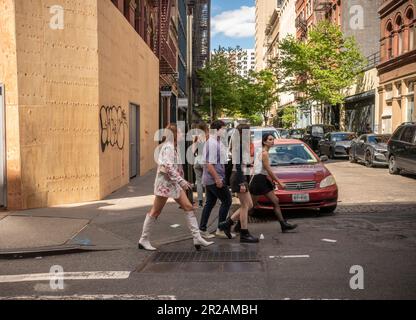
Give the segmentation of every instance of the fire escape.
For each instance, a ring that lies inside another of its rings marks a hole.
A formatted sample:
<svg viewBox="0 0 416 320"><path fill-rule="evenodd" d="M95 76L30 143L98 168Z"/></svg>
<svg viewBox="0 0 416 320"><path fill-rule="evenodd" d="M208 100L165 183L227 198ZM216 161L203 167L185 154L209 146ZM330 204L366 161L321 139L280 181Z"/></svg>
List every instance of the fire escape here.
<svg viewBox="0 0 416 320"><path fill-rule="evenodd" d="M300 15L296 18L295 23L296 29L299 30L300 33L299 34L300 40L303 40L307 38L307 34L308 30L307 22L305 18L302 16Z"/></svg>
<svg viewBox="0 0 416 320"><path fill-rule="evenodd" d="M199 103L202 96L199 79L196 74L197 70L202 69L208 61L210 57L210 0L189 0L188 5L192 6L194 15L193 28L193 37L192 41L193 51L193 89L195 97L195 101Z"/></svg>
<svg viewBox="0 0 416 320"><path fill-rule="evenodd" d="M173 0L159 0L153 2L155 6L158 10L159 18L159 25L156 32L157 32L156 38L157 43L155 47L155 54L159 57L160 63L160 74L176 74L176 69L177 55L175 46L169 34L171 19Z"/></svg>
<svg viewBox="0 0 416 320"><path fill-rule="evenodd" d="M209 32L210 24L210 0L189 0L188 4L193 7L194 16L194 20L193 33L194 33L193 40L194 62L194 69L199 69L204 67L209 58L210 50L210 30Z"/></svg>
<svg viewBox="0 0 416 320"><path fill-rule="evenodd" d="M333 1L329 0L315 0L315 3L314 10L317 14L317 19L318 21L330 19L332 11Z"/></svg>

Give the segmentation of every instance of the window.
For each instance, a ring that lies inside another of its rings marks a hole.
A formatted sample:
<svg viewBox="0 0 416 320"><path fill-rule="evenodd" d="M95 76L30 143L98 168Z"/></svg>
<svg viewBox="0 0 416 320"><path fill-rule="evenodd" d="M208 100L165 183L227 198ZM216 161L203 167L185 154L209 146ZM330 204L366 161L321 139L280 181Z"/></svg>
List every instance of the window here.
<svg viewBox="0 0 416 320"><path fill-rule="evenodd" d="M413 143L413 139L416 131L416 126L408 126L410 127L406 127L404 130L400 140L404 142Z"/></svg>
<svg viewBox="0 0 416 320"><path fill-rule="evenodd" d="M390 138L390 135L379 135L377 136L372 136L368 139L370 143L378 144L383 143L387 143Z"/></svg>
<svg viewBox="0 0 416 320"><path fill-rule="evenodd" d="M396 85L396 93L395 97L401 97L402 90L402 86L401 82L398 82Z"/></svg>
<svg viewBox="0 0 416 320"><path fill-rule="evenodd" d="M386 88L386 92L385 95L386 93L385 99L387 100L391 100L393 97L393 89L392 85L388 85Z"/></svg>
<svg viewBox="0 0 416 320"><path fill-rule="evenodd" d="M398 16L396 20L396 27L398 34L397 52L398 55L401 55L403 52L403 28L402 30L403 22L401 16Z"/></svg>
<svg viewBox="0 0 416 320"><path fill-rule="evenodd" d="M409 96L407 99L407 121L409 122L413 121L414 115L414 96Z"/></svg>
<svg viewBox="0 0 416 320"><path fill-rule="evenodd" d="M401 134L403 131L404 127L400 127L398 128L397 128L392 137L393 140L399 140L399 138Z"/></svg>
<svg viewBox="0 0 416 320"><path fill-rule="evenodd" d="M390 59L393 57L393 28L391 23L390 21L387 25L386 29L387 45L387 58Z"/></svg>
<svg viewBox="0 0 416 320"><path fill-rule="evenodd" d="M269 152L271 166L286 165L308 164L312 164L317 163L317 159L309 149L303 144L290 144L286 145L281 145L272 147Z"/></svg>
<svg viewBox="0 0 416 320"><path fill-rule="evenodd" d="M415 47L415 25L409 25L408 40L409 51L414 49ZM407 25L413 23L414 16L413 11L412 9L409 9L406 14Z"/></svg>
<svg viewBox="0 0 416 320"><path fill-rule="evenodd" d="M357 138L358 137L354 134L333 134L331 140L335 142L346 141L350 141Z"/></svg>

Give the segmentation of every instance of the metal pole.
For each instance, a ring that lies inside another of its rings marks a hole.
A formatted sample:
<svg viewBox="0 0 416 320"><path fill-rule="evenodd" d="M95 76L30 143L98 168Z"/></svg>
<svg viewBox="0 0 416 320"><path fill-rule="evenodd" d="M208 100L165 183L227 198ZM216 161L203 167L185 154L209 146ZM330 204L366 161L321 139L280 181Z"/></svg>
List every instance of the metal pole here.
<svg viewBox="0 0 416 320"><path fill-rule="evenodd" d="M193 6L188 4L187 17L187 78L187 94L188 98L187 121L187 126L188 132L190 131L192 126L193 108L193 90L192 86L193 66L193 50L192 46L193 28ZM193 182L193 169L192 165L187 162L187 174L189 182ZM187 194L190 201L193 203L193 190L190 190ZM192 143L191 141L188 145L188 148Z"/></svg>
<svg viewBox="0 0 416 320"><path fill-rule="evenodd" d="M214 117L212 105L212 87L209 88L210 94L210 114L211 124L214 120L213 117Z"/></svg>

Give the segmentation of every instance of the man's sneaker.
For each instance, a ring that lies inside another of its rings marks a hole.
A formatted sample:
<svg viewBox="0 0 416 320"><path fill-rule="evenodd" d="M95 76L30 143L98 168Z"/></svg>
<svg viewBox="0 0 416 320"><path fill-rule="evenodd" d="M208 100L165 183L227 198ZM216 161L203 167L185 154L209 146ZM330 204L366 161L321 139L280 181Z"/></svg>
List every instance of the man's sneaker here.
<svg viewBox="0 0 416 320"><path fill-rule="evenodd" d="M219 238L228 239L227 235L224 233L225 232L218 229L217 230L215 234L215 236ZM234 237L235 239L236 235L235 233L231 233L233 239Z"/></svg>
<svg viewBox="0 0 416 320"><path fill-rule="evenodd" d="M215 238L215 235L212 234L207 231L201 231L200 229L200 233L202 237L208 239Z"/></svg>

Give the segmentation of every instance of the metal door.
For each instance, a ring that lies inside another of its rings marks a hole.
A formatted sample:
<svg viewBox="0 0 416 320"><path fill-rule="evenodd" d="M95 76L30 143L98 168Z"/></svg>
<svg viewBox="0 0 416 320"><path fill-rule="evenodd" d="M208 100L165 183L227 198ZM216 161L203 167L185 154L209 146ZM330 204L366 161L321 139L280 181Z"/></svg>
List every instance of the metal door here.
<svg viewBox="0 0 416 320"><path fill-rule="evenodd" d="M139 106L130 103L130 127L129 125L130 131L130 179L140 175L140 111Z"/></svg>
<svg viewBox="0 0 416 320"><path fill-rule="evenodd" d="M0 84L0 207L4 207L7 205L6 200L7 200L6 191L6 155L5 136L6 138L5 131L5 108L4 89L4 85Z"/></svg>

